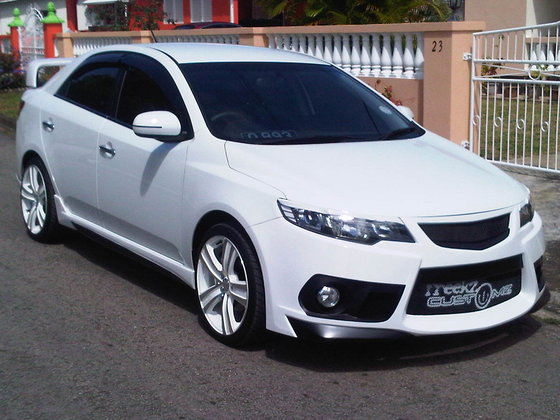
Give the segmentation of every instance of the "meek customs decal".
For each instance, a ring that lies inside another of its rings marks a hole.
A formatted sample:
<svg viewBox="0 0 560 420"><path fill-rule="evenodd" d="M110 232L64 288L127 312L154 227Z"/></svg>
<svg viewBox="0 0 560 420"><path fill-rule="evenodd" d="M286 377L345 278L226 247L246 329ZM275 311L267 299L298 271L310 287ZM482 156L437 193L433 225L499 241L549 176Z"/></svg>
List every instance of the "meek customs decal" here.
<svg viewBox="0 0 560 420"><path fill-rule="evenodd" d="M465 313L483 310L501 303L519 294L521 287L522 260L521 255L487 263L441 268L435 268L421 269L412 293L406 313L420 315Z"/></svg>

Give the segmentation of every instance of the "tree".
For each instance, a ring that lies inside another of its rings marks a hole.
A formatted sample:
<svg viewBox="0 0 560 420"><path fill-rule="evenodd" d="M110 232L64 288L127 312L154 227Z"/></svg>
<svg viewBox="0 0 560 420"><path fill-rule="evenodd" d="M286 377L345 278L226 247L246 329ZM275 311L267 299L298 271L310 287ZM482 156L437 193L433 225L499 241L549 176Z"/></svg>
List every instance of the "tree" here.
<svg viewBox="0 0 560 420"><path fill-rule="evenodd" d="M445 0L257 0L261 6L271 18L282 14L284 19L284 24L356 24L379 23L424 22L446 21L451 14L451 10Z"/></svg>
<svg viewBox="0 0 560 420"><path fill-rule="evenodd" d="M133 27L144 30L158 30L158 22L162 22L164 18L163 5L163 0L134 0L130 2L129 10L129 14Z"/></svg>

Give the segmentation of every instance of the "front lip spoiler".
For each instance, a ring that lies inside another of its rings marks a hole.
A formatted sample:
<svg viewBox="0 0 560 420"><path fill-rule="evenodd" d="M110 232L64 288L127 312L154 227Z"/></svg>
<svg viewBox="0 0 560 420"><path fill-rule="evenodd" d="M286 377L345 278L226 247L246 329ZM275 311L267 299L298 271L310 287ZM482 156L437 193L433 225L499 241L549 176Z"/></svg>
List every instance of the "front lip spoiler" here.
<svg viewBox="0 0 560 420"><path fill-rule="evenodd" d="M411 334L395 330L375 328L362 328L346 326L319 324L301 320L289 317L287 318L298 338L309 339L325 339L329 340L336 339L397 339L413 336Z"/></svg>
<svg viewBox="0 0 560 420"><path fill-rule="evenodd" d="M551 294L548 288L545 286L540 298L539 298L535 304L528 313L532 313L536 312L544 307L549 301L551 297Z"/></svg>

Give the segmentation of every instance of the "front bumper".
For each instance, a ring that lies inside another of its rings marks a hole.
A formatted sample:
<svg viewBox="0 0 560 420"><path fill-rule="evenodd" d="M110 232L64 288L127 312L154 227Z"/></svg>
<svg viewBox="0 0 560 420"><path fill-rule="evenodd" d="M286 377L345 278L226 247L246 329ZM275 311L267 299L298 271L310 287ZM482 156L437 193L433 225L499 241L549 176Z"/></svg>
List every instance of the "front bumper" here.
<svg viewBox="0 0 560 420"><path fill-rule="evenodd" d="M380 242L374 245L363 245L322 236L297 227L280 218L255 226L251 232L261 263L264 275L267 310L267 329L290 336L318 336L326 338L384 338L402 335L427 335L468 332L490 328L511 321L530 311L545 292L545 288L538 284L535 263L543 256L545 247L541 219L536 212L532 221L520 229L519 225L518 208L511 208L510 213L510 233L507 238L495 245L483 250L450 249L435 245L418 225L427 219L409 218L403 220L415 238L416 243ZM482 265L514 257L520 258L520 285L514 296L494 305L470 312L421 315L410 314L409 304L421 270L453 268L459 266ZM402 290L393 312L381 321L348 317L328 317L315 314L305 309L301 301L301 291L311 278L320 275L371 283L400 286ZM437 218L439 223L489 219L507 211L502 210L477 215Z"/></svg>

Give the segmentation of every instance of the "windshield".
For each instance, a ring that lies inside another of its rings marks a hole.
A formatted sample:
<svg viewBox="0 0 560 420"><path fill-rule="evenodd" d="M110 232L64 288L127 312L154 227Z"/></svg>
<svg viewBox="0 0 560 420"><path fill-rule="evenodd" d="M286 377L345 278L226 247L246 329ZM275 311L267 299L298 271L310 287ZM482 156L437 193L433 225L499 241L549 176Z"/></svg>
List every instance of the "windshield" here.
<svg viewBox="0 0 560 420"><path fill-rule="evenodd" d="M205 63L183 64L181 68L198 102L207 125L214 136L226 140L256 144L298 144L403 139L417 137L424 134L424 130L403 116L384 100L350 76L334 67L325 65L290 63L250 63Z"/></svg>

